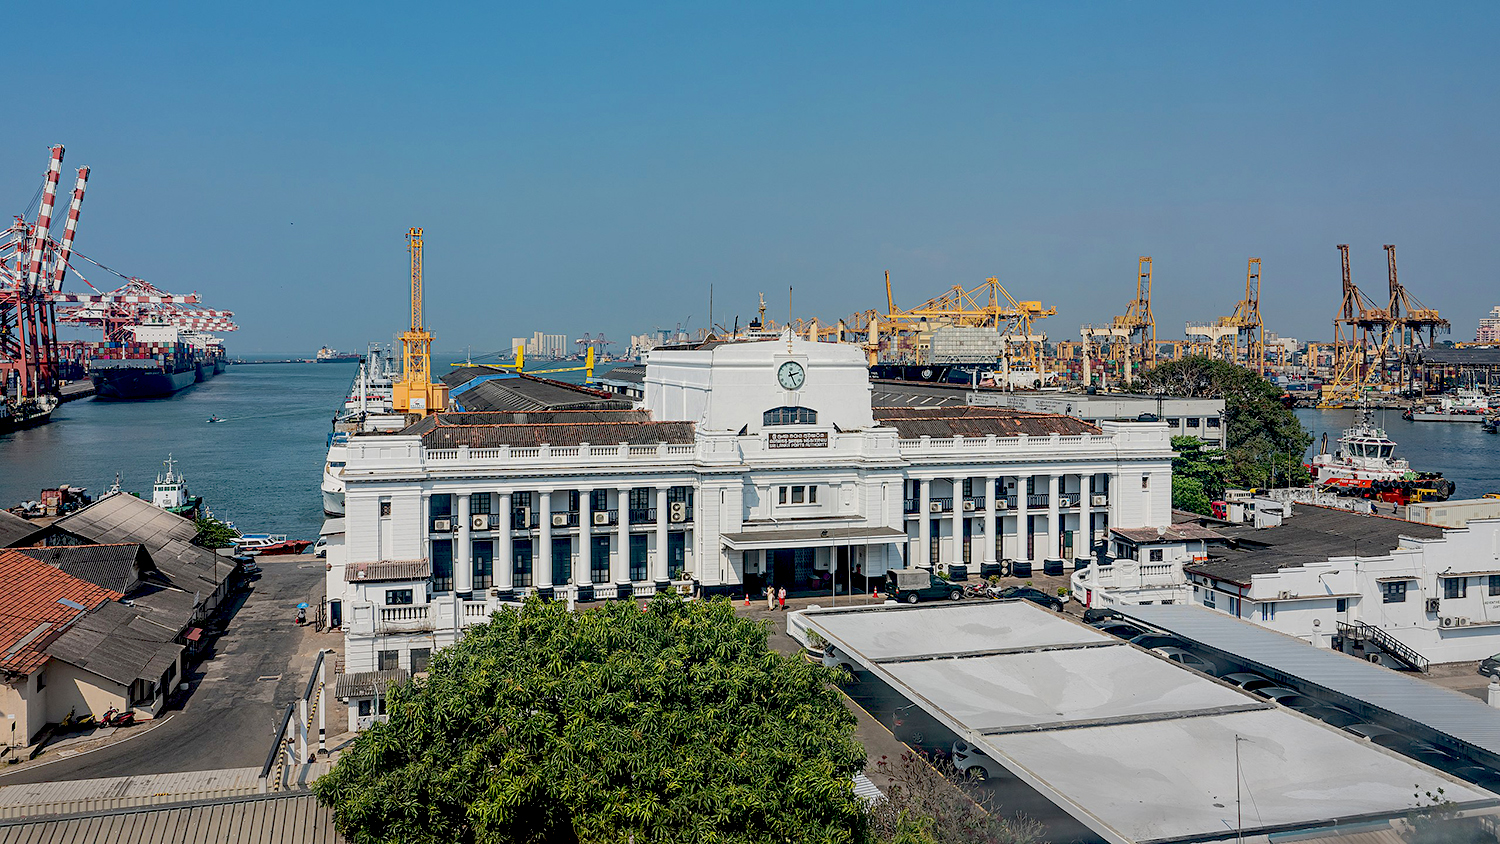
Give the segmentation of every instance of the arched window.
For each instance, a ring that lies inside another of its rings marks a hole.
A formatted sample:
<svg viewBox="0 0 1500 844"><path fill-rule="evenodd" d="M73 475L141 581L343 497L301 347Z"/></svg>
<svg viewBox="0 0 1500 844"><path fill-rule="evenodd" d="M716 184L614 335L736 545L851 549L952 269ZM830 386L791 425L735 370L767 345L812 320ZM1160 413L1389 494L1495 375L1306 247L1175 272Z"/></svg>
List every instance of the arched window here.
<svg viewBox="0 0 1500 844"><path fill-rule="evenodd" d="M809 425L816 424L817 418L816 411L808 408L796 407L779 407L763 412L763 424L767 426L790 425Z"/></svg>

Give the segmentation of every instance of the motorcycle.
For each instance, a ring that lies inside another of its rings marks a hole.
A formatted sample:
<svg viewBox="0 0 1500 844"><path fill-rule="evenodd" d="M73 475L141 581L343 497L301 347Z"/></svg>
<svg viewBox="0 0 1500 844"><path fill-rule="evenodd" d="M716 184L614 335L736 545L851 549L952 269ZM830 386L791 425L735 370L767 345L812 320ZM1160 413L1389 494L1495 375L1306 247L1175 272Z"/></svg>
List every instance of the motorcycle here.
<svg viewBox="0 0 1500 844"><path fill-rule="evenodd" d="M132 711L121 711L114 707L110 707L99 721L105 726L118 728L130 726L135 723L135 713Z"/></svg>
<svg viewBox="0 0 1500 844"><path fill-rule="evenodd" d="M99 725L92 713L86 712L81 716L76 715L76 709L70 709L69 713L59 725L58 732L70 732L90 730Z"/></svg>

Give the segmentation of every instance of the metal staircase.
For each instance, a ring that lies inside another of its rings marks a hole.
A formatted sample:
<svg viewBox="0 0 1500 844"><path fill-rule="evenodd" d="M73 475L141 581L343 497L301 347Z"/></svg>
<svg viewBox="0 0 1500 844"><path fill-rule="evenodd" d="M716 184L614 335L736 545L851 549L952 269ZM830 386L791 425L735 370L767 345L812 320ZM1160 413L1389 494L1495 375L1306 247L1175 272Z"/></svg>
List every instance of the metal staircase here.
<svg viewBox="0 0 1500 844"><path fill-rule="evenodd" d="M1378 648L1393 659L1412 670L1424 673L1428 671L1429 661L1413 649L1380 629L1362 622L1349 622L1337 621L1336 628L1338 635L1347 642L1367 642Z"/></svg>

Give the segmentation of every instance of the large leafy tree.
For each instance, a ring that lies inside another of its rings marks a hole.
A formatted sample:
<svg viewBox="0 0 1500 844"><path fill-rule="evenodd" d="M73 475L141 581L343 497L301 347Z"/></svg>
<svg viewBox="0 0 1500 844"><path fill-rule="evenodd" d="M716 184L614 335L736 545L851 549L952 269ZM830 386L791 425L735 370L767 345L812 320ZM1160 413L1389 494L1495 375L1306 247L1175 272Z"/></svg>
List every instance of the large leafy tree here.
<svg viewBox="0 0 1500 844"><path fill-rule="evenodd" d="M334 808L339 829L353 842L862 842L870 836L868 814L853 795L849 778L863 768L866 754L853 737L855 722L831 684L835 672L770 650L764 625L737 616L727 601L686 602L663 594L643 608L623 601L576 614L559 604L531 599L521 609L505 609L435 656L428 674L393 689L387 703L388 721L363 732L315 787L320 800Z"/></svg>
<svg viewBox="0 0 1500 844"><path fill-rule="evenodd" d="M1282 391L1264 378L1246 368L1227 362L1197 356L1161 363L1133 384L1140 391L1183 397L1222 397L1225 401L1226 450L1227 464L1224 481L1231 486L1259 487L1306 484L1310 479L1300 459L1314 439L1281 400Z"/></svg>
<svg viewBox="0 0 1500 844"><path fill-rule="evenodd" d="M1211 501L1223 494L1225 486L1224 480L1228 467L1223 451L1215 449L1205 449L1201 440L1196 437L1184 436L1173 436L1171 442L1175 455L1172 462L1172 495L1174 508L1207 515L1211 510Z"/></svg>

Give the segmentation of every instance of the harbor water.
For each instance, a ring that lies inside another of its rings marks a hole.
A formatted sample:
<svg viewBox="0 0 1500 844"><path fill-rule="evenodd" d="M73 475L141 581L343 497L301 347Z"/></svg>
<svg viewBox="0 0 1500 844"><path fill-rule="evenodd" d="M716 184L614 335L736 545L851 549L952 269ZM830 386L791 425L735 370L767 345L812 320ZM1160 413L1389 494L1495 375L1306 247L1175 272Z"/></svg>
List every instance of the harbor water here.
<svg viewBox="0 0 1500 844"><path fill-rule="evenodd" d="M352 363L231 365L226 372L165 399L117 402L83 399L62 404L49 424L0 436L0 508L38 499L40 490L64 483L85 487L96 498L121 474L121 488L150 498L151 487L170 453L193 495L201 495L215 516L233 521L242 532L283 533L293 538L315 539L323 521L320 487L332 418L348 393L358 367ZM583 381L583 372L566 372L551 377L576 383ZM456 358L434 359L434 369L441 375ZM577 366L577 363L538 363L537 368ZM223 418L225 422L208 424L210 416Z"/></svg>
<svg viewBox="0 0 1500 844"><path fill-rule="evenodd" d="M1373 422L1382 427L1396 443L1395 456L1406 458L1415 471L1438 471L1455 484L1454 498L1476 498L1490 492L1500 492L1500 435L1486 434L1479 423L1411 422L1402 419L1398 410L1377 410L1373 412ZM1323 435L1327 434L1329 452L1336 450L1339 436L1356 422L1358 412L1354 410L1297 409L1295 413L1304 426L1314 435L1315 441L1309 457L1320 448Z"/></svg>

